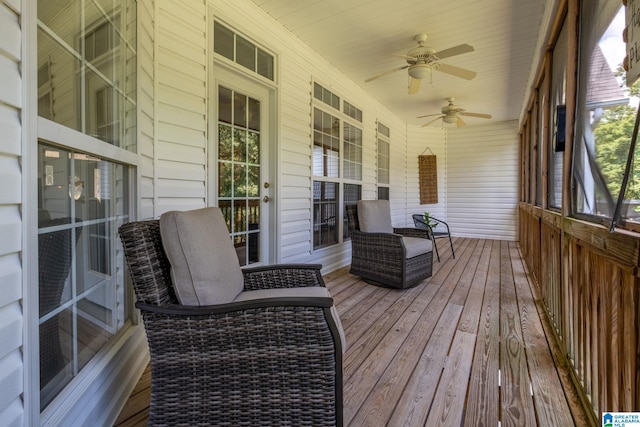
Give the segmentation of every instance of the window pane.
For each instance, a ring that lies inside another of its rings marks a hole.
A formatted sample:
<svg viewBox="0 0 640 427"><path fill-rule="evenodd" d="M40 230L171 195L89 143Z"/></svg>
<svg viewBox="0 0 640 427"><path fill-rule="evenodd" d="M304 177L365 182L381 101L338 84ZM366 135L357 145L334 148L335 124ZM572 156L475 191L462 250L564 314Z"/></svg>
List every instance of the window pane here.
<svg viewBox="0 0 640 427"><path fill-rule="evenodd" d="M219 23L214 21L214 52L219 54L231 60L234 60L234 33L230 30Z"/></svg>
<svg viewBox="0 0 640 427"><path fill-rule="evenodd" d="M38 0L38 67L48 71L49 81L42 80L39 90L39 115L60 124L130 151L135 151L137 142L135 129L136 123L136 47L135 2L123 0L98 0L91 2L69 1L62 14L59 9L60 3Z"/></svg>
<svg viewBox="0 0 640 427"><path fill-rule="evenodd" d="M218 121L230 124L232 123L232 90L219 86L218 97Z"/></svg>
<svg viewBox="0 0 640 427"><path fill-rule="evenodd" d="M318 129L314 133L314 173L316 176L339 177L339 172L339 126L340 122L338 118L316 109L314 111L314 129Z"/></svg>
<svg viewBox="0 0 640 427"><path fill-rule="evenodd" d="M346 206L350 205L355 204L361 199L361 185L351 184L344 184L344 192L343 203L344 207L343 218L343 234L344 240L350 239L350 235L348 227L346 210Z"/></svg>
<svg viewBox="0 0 640 427"><path fill-rule="evenodd" d="M314 181L314 192L313 243L314 249L325 247L338 243L338 229L336 221L336 215L338 211L337 201L338 191L338 184L330 182L322 182Z"/></svg>
<svg viewBox="0 0 640 427"><path fill-rule="evenodd" d="M343 163L344 177L348 179L358 180L362 180L362 133L361 129L355 127L345 122L344 131L344 151L343 155L344 161Z"/></svg>
<svg viewBox="0 0 640 427"><path fill-rule="evenodd" d="M378 184L389 184L390 156L389 157L390 148L390 144L388 140L390 133L388 128L378 122L377 156L377 176Z"/></svg>
<svg viewBox="0 0 640 427"><path fill-rule="evenodd" d="M617 45L624 55L625 48L621 30L624 26L624 10L615 2L607 2L603 0L589 0L584 6L581 27L587 29L581 40L580 87L583 88L578 95L576 133L574 152L573 175L575 191L573 195L573 206L574 212L611 219L619 195L635 117L636 106L630 105L628 91L620 85L624 74L621 70L622 57L615 55L609 55Z"/></svg>
<svg viewBox="0 0 640 427"><path fill-rule="evenodd" d="M378 187L378 200L390 200L389 197L390 194L389 189L388 187Z"/></svg>
<svg viewBox="0 0 640 427"><path fill-rule="evenodd" d="M273 56L267 53L260 49L258 49L258 57L257 70L258 74L262 75L270 80L274 80L274 60Z"/></svg>
<svg viewBox="0 0 640 427"><path fill-rule="evenodd" d="M124 261L118 249L116 231L119 226L129 219L129 197L128 168L92 155L53 147L41 142L39 146L38 195L39 219L38 231L40 320L41 403L43 409L72 380L86 364L124 325L129 313L125 311L127 294L125 290Z"/></svg>
<svg viewBox="0 0 640 427"><path fill-rule="evenodd" d="M252 71L256 71L256 48L252 43L245 39L241 37L236 35L236 62Z"/></svg>
<svg viewBox="0 0 640 427"><path fill-rule="evenodd" d="M557 131L558 127L558 116L556 113L559 105L565 105L566 89L566 66L567 44L567 24L565 20L553 50L551 73L551 96L549 104L550 108L552 124L549 128L549 136L548 163L547 172L548 178L547 187L548 191L547 202L550 208L560 208L562 201L562 176L564 141L564 131L559 135ZM562 142L562 146L558 145Z"/></svg>
<svg viewBox="0 0 640 427"><path fill-rule="evenodd" d="M243 95L236 92L233 99L234 103L233 113L234 115L234 125L244 127L247 125L247 107L248 109L247 100L247 96Z"/></svg>

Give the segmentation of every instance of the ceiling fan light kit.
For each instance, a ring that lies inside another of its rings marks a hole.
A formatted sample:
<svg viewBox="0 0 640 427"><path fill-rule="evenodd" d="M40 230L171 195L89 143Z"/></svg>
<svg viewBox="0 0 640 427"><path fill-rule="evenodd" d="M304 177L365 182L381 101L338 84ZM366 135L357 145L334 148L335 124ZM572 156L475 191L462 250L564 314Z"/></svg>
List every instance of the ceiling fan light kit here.
<svg viewBox="0 0 640 427"><path fill-rule="evenodd" d="M408 51L406 55L395 55L405 59L406 65L390 70L369 78L364 81L369 82L386 76L398 71L408 69L408 74L411 79L408 90L408 94L414 94L418 92L420 85L420 80L424 79L432 75L433 70L469 80L473 79L477 74L473 71L439 62L442 59L474 51L473 47L467 44L460 45L440 51L430 47L426 46L427 34L422 33L414 36L414 39L419 45Z"/></svg>
<svg viewBox="0 0 640 427"><path fill-rule="evenodd" d="M443 127L462 127L467 124L462 120L461 116L473 117L489 119L493 117L489 114L468 112L464 109L454 104L455 97L447 97L448 105L441 108L441 114L430 114L417 117L419 118L437 116L439 116L422 125L423 128L441 119Z"/></svg>
<svg viewBox="0 0 640 427"><path fill-rule="evenodd" d="M421 80L426 78L431 75L432 67L427 64L416 64L408 68L410 69L408 71L410 77Z"/></svg>

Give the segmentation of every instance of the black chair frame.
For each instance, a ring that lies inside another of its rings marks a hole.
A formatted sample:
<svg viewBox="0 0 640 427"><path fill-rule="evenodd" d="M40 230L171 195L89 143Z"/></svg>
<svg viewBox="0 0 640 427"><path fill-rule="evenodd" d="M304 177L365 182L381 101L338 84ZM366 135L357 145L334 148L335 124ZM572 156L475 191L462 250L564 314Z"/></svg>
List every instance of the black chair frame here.
<svg viewBox="0 0 640 427"><path fill-rule="evenodd" d="M434 247L438 261L440 262L439 254L436 242L436 239L441 238L447 237L450 243L452 252L452 256L455 260L455 254L451 236L450 231L449 225L444 221L438 219L432 216L429 217L430 221L433 221L436 225L433 227L425 221L424 215L420 214L413 214L412 216L414 223L415 227L419 229L428 230L430 234ZM440 226L442 224L447 231L434 231L434 227Z"/></svg>

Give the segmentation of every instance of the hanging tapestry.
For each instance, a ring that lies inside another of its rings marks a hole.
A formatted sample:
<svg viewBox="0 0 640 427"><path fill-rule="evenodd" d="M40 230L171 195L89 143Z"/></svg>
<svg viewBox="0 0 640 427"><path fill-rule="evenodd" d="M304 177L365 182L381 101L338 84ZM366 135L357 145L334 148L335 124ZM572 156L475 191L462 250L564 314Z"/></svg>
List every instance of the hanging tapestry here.
<svg viewBox="0 0 640 427"><path fill-rule="evenodd" d="M419 165L419 177L420 199L420 204L438 204L437 167L436 155L418 155Z"/></svg>

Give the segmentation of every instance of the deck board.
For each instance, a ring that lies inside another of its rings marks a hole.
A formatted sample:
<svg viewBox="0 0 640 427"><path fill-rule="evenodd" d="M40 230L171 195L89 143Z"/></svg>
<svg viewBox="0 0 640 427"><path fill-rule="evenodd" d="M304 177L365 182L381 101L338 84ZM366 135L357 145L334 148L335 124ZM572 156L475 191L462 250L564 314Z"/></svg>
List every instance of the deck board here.
<svg viewBox="0 0 640 427"><path fill-rule="evenodd" d="M545 332L549 327L548 319L539 317L543 309L520 256L517 242L454 238L456 258L452 259L450 247L443 245L440 262L434 262L432 277L407 290L389 289L371 285L350 274L348 266L329 273L324 276L341 318L347 341L344 363L344 425L357 426L484 426L509 425L582 426L587 418L573 390L568 388L566 366L559 366L558 346L548 342ZM150 373L146 370L115 425L119 427L145 426L148 412ZM500 388L498 382L499 368L502 374Z"/></svg>

